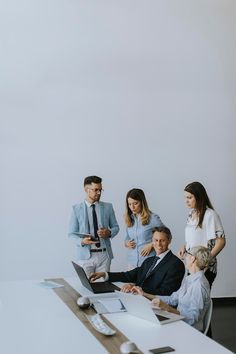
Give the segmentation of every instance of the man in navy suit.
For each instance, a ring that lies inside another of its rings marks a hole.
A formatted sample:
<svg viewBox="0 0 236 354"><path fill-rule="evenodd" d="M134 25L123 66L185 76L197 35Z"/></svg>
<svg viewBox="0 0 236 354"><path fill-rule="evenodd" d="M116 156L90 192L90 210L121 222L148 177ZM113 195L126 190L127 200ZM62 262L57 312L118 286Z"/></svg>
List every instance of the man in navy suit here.
<svg viewBox="0 0 236 354"><path fill-rule="evenodd" d="M185 273L185 267L183 262L168 249L172 238L170 230L166 227L162 226L163 227L157 227L153 229L153 236L152 240L156 255L156 256L148 258L143 262L141 266L126 272L98 272L90 275L90 279L93 281L101 277L104 277L105 281L115 282L120 281L126 283L121 290L125 292L136 292L135 287L140 287L144 292L156 295L169 295L178 290L180 286Z"/></svg>
<svg viewBox="0 0 236 354"><path fill-rule="evenodd" d="M82 202L73 206L69 228L69 237L73 239L76 245L77 253L77 263L82 266L87 274L98 271L109 271L111 262L113 255L110 240L119 233L119 228L112 205L111 203L100 202L100 199L102 191L102 179L97 176L89 176L84 179L84 187L86 195L86 199ZM85 235L82 239L81 235Z"/></svg>

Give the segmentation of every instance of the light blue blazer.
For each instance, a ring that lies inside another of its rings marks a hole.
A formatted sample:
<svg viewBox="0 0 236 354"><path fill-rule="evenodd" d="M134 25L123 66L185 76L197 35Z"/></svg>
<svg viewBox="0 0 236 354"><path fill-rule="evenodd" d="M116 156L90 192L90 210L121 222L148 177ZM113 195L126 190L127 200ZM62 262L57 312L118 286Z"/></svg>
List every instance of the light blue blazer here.
<svg viewBox="0 0 236 354"><path fill-rule="evenodd" d="M71 216L69 227L69 237L73 239L75 242L77 250L77 260L85 260L90 258L91 256L90 250L91 246L89 245L82 245L81 243L82 239L77 235L80 233L90 233L89 227L89 223L87 211L87 207L85 201L75 205L74 204ZM99 202L100 212L101 221L102 227L110 229L111 235L109 238L101 239L101 247L106 248L109 258L112 259L113 255L110 239L114 237L118 234L119 230L119 226L116 219L112 204L104 202Z"/></svg>

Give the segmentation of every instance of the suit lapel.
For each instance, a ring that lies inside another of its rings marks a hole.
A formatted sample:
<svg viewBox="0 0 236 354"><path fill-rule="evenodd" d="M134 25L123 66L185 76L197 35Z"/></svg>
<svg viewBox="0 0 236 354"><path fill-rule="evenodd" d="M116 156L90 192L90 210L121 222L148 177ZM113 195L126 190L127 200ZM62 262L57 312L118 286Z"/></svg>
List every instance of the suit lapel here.
<svg viewBox="0 0 236 354"><path fill-rule="evenodd" d="M101 223L101 227L105 227L104 218L104 204L101 202L99 202L100 213Z"/></svg>
<svg viewBox="0 0 236 354"><path fill-rule="evenodd" d="M148 261L147 265L145 265L145 269L143 269L142 276L140 283L142 284L144 283L146 279L148 279L151 274L151 272L148 276L147 278L146 275L151 266L153 262L153 258L155 257L149 257L148 259L149 263Z"/></svg>
<svg viewBox="0 0 236 354"><path fill-rule="evenodd" d="M158 264L150 273L146 278L147 279L154 273L157 271L167 263L169 259L172 254L172 253L170 250L166 255Z"/></svg>
<svg viewBox="0 0 236 354"><path fill-rule="evenodd" d="M84 216L84 232L86 233L90 233L91 229L90 231L88 216L87 210L87 206L85 202L85 200L82 205L82 208Z"/></svg>

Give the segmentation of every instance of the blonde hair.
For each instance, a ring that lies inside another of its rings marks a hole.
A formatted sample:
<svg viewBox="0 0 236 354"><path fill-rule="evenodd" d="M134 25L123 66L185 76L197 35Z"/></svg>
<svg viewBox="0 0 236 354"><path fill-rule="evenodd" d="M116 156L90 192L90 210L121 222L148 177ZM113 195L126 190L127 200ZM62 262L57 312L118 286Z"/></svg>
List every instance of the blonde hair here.
<svg viewBox="0 0 236 354"><path fill-rule="evenodd" d="M128 203L128 198L131 198L140 202L141 203L141 207L140 220L142 225L147 225L150 221L151 216L151 212L149 209L145 195L143 191L144 190L134 188L134 189L129 190L126 196L126 211L124 216L127 227L132 227L134 223L131 210L130 209Z"/></svg>
<svg viewBox="0 0 236 354"><path fill-rule="evenodd" d="M197 267L201 270L205 269L209 264L211 260L211 253L209 249L205 247L201 246L197 246L192 248L191 248L189 252L192 255L196 258L196 263Z"/></svg>

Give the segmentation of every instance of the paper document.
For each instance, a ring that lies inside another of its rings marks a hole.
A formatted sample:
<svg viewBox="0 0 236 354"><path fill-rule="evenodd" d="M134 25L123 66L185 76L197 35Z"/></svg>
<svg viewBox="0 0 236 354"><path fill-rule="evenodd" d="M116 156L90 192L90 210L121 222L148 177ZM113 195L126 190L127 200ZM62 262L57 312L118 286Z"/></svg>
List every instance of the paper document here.
<svg viewBox="0 0 236 354"><path fill-rule="evenodd" d="M120 299L108 298L101 299L101 298L96 302L98 302L104 306L108 313L121 312L127 311L126 310Z"/></svg>
<svg viewBox="0 0 236 354"><path fill-rule="evenodd" d="M47 289L59 288L65 286L52 281L43 281L39 283L40 286Z"/></svg>

